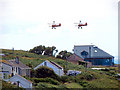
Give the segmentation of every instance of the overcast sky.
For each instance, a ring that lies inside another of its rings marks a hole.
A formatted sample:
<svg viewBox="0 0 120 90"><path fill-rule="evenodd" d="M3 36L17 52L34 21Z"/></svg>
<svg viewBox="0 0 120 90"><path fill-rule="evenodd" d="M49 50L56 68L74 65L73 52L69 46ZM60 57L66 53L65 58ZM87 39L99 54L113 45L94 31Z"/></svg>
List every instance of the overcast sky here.
<svg viewBox="0 0 120 90"><path fill-rule="evenodd" d="M13 47L16 49L28 50L34 47L39 45L52 46L56 46L56 47L59 51L63 50L72 51L74 45L91 45L91 44L95 45L104 50L110 54L114 56L118 56L118 1L120 0L0 0L0 48L10 49ZM48 24L49 23L53 23L51 22L55 21L62 24L62 26L57 28L56 30L50 28ZM73 24L78 22L81 20L83 24L87 21L88 25L87 27L83 27L83 29L79 29Z"/></svg>

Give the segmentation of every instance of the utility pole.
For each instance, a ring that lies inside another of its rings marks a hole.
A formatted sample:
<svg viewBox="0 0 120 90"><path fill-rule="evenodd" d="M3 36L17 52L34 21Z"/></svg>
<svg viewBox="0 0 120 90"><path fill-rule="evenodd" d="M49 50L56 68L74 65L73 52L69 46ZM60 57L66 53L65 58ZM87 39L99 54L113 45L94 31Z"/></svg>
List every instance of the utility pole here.
<svg viewBox="0 0 120 90"><path fill-rule="evenodd" d="M67 71L67 55L66 57L66 73Z"/></svg>
<svg viewBox="0 0 120 90"><path fill-rule="evenodd" d="M14 60L14 46L12 49L12 57Z"/></svg>

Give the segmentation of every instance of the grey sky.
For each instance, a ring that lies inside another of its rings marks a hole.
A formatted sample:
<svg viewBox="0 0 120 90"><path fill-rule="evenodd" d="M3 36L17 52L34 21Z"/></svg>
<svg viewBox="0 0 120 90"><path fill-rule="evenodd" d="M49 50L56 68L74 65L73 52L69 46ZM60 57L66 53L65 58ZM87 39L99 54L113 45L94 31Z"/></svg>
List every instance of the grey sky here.
<svg viewBox="0 0 120 90"><path fill-rule="evenodd" d="M118 54L118 10L117 5L119 0L1 0L0 3L0 39L0 48L6 48L11 49L13 46L15 49L19 49L28 50L38 45L52 46L56 46L59 51L64 50L72 51L74 45L80 45L91 44L91 43L106 51L112 55L115 56L119 55ZM79 22L80 19L83 23L87 22L88 23L88 27L83 27L83 29L77 29L74 24L75 22ZM55 30L53 30L49 27L48 23L53 23L51 22L55 21L62 24L63 25Z"/></svg>

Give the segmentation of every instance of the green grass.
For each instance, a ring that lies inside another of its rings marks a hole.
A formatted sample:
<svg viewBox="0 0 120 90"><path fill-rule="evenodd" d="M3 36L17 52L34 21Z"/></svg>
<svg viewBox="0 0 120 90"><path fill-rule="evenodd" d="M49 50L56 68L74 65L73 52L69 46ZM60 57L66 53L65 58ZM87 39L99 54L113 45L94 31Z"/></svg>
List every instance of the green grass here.
<svg viewBox="0 0 120 90"><path fill-rule="evenodd" d="M71 83L67 82L69 83L65 83L66 88L83 88L80 84L76 83Z"/></svg>
<svg viewBox="0 0 120 90"><path fill-rule="evenodd" d="M13 53L12 50L4 49L2 49L2 53L6 54L6 57L1 58L7 60L14 58L14 60L16 56L19 56L21 62L22 62L27 65L30 64L32 64L33 68L40 64L41 63L46 60L53 61L65 68L66 64L68 66L66 67L67 69L80 70L84 70L84 67L82 66L73 64L69 62L67 62L64 60L53 57L51 57L43 55L39 55L32 53L30 53L26 51L18 50L14 50L14 55L11 53Z"/></svg>

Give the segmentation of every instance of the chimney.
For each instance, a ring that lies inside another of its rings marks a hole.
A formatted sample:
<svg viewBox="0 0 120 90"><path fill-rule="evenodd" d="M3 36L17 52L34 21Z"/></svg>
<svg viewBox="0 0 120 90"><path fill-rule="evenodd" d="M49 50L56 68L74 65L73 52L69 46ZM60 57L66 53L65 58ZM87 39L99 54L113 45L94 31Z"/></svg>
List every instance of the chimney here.
<svg viewBox="0 0 120 90"><path fill-rule="evenodd" d="M17 56L15 61L16 61L17 64L19 64L19 57Z"/></svg>

